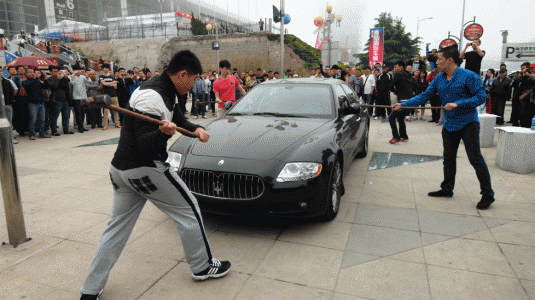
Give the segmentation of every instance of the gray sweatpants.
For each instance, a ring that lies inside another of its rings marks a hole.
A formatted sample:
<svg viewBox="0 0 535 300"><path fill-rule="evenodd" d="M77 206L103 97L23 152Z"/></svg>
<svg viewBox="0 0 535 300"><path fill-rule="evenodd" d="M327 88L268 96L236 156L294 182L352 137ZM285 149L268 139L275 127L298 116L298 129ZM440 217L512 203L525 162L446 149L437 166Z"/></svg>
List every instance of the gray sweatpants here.
<svg viewBox="0 0 535 300"><path fill-rule="evenodd" d="M148 200L174 220L178 228L186 258L193 273L197 273L207 269L212 258L209 244L206 236L200 211L196 200L187 187L167 163L156 162L156 168L144 167L123 171L111 166L110 175L114 190L113 205L111 219L99 242L90 267L89 272L81 291L84 294L99 294L103 289L108 279L109 273L119 257L147 200Z"/></svg>

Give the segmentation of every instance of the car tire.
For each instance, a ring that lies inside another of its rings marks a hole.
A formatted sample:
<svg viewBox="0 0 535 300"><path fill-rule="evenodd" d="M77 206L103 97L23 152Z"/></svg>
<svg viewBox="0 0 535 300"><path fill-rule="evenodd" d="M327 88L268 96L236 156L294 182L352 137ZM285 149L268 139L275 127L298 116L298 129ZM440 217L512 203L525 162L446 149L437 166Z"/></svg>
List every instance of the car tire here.
<svg viewBox="0 0 535 300"><path fill-rule="evenodd" d="M355 158L362 158L366 157L368 153L369 143L369 125L364 136L364 140L362 145L362 149L356 154Z"/></svg>
<svg viewBox="0 0 535 300"><path fill-rule="evenodd" d="M328 184L329 191L325 200L327 209L324 215L322 216L322 220L326 221L330 221L334 219L337 215L339 210L341 198L343 191L343 175L342 168L340 164L338 158L334 162L329 181L329 186Z"/></svg>

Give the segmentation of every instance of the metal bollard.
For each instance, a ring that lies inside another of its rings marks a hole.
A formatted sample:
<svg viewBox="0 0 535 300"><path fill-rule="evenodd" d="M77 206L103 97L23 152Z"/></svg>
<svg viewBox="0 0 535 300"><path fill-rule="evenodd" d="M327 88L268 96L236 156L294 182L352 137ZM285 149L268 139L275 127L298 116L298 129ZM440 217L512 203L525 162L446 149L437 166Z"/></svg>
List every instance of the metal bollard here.
<svg viewBox="0 0 535 300"><path fill-rule="evenodd" d="M12 246L17 246L27 241L24 218L16 168L13 146L12 128L6 114L2 85L0 83L0 180L2 188L3 200L4 204L9 242Z"/></svg>

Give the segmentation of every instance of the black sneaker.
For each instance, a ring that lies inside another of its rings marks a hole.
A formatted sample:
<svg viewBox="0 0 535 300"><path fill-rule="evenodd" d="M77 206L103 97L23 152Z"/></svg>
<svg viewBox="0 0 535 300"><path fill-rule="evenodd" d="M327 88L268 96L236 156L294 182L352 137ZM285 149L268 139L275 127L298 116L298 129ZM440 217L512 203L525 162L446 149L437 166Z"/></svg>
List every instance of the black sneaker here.
<svg viewBox="0 0 535 300"><path fill-rule="evenodd" d="M451 198L453 196L453 192L449 192L442 190L438 190L440 191L430 192L429 191L428 196L435 197L446 197Z"/></svg>
<svg viewBox="0 0 535 300"><path fill-rule="evenodd" d="M224 276L230 271L231 263L228 261L220 261L216 259L212 259L212 260L209 267L203 271L195 274L192 274L193 279L197 281L201 281L212 278L219 278Z"/></svg>
<svg viewBox="0 0 535 300"><path fill-rule="evenodd" d="M52 136L60 136L60 134L56 132L57 133L52 133Z"/></svg>
<svg viewBox="0 0 535 300"><path fill-rule="evenodd" d="M101 294L97 295L92 295L86 294L82 294L80 300L99 300L99 295Z"/></svg>
<svg viewBox="0 0 535 300"><path fill-rule="evenodd" d="M477 205L476 208L482 210L488 209L490 206L495 200L493 196L483 195L481 200L480 201Z"/></svg>

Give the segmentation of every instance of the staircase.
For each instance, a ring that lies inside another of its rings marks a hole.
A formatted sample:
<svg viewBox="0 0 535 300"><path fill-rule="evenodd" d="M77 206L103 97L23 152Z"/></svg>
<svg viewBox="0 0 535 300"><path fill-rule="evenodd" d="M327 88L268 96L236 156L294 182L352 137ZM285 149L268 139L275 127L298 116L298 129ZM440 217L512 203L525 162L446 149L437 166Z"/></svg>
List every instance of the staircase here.
<svg viewBox="0 0 535 300"><path fill-rule="evenodd" d="M46 53L32 45L26 44L25 45L25 49L31 52L34 54L44 58L55 57L69 64L73 65L77 62L75 60L63 54L57 53Z"/></svg>

